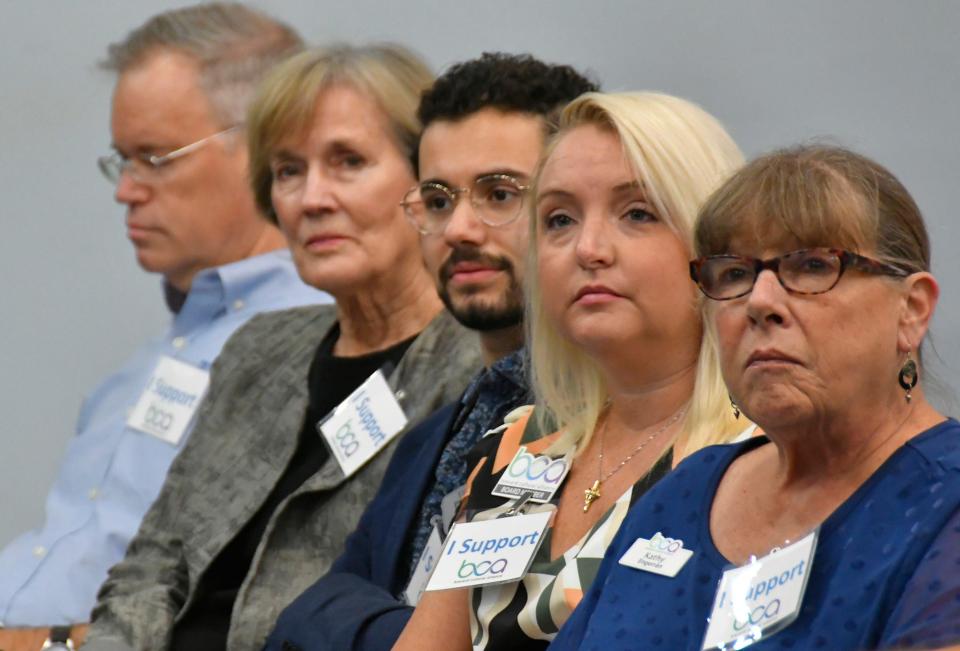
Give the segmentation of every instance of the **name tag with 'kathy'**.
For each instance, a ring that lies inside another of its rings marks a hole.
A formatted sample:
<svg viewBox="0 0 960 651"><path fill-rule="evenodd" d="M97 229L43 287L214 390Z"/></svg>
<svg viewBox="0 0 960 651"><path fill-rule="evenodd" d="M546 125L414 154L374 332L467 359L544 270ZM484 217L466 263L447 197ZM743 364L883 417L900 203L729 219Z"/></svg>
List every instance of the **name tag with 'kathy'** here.
<svg viewBox="0 0 960 651"><path fill-rule="evenodd" d="M407 419L388 384L382 372L378 369L339 405L316 427L328 444L346 477L350 477L390 442L407 425Z"/></svg>
<svg viewBox="0 0 960 651"><path fill-rule="evenodd" d="M209 384L209 373L186 363L163 355L155 368L146 388L126 421L126 425L134 429L154 436L174 446L178 445L202 400Z"/></svg>
<svg viewBox="0 0 960 651"><path fill-rule="evenodd" d="M684 549L682 540L667 537L658 531L650 540L638 538L619 560L619 564L641 570L673 578L687 562L693 554L692 550Z"/></svg>

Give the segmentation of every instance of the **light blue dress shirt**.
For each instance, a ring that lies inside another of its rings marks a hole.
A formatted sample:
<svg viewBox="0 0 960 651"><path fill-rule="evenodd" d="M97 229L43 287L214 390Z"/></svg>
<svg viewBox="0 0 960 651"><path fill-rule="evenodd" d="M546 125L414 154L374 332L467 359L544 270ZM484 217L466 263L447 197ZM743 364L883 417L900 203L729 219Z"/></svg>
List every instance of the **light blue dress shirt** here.
<svg viewBox="0 0 960 651"><path fill-rule="evenodd" d="M88 622L97 591L111 566L121 560L144 515L159 492L171 462L187 439L186 433L177 446L125 426L128 414L139 398L160 358L165 355L207 370L231 334L256 313L331 301L328 295L302 284L287 250L279 250L202 272L194 278L189 294L164 337L147 343L117 372L106 379L83 404L77 426L56 481L46 500L46 519L42 528L20 535L0 553L0 626L44 626Z"/></svg>

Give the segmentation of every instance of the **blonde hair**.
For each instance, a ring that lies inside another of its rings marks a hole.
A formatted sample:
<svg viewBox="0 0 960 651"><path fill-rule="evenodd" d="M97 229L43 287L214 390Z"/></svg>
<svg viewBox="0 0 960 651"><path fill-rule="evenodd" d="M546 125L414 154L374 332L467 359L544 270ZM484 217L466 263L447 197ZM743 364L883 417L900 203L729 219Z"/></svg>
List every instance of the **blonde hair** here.
<svg viewBox="0 0 960 651"><path fill-rule="evenodd" d="M336 45L306 51L277 66L263 83L251 105L247 120L251 182L258 208L275 224L276 218L271 201L272 173L269 160L282 140L303 132L311 123L319 96L326 89L336 85L345 85L363 93L377 103L388 119L396 145L408 160L421 130L417 114L421 94L433 84L433 76L428 67L417 55L401 46L390 43L365 46Z"/></svg>
<svg viewBox="0 0 960 651"><path fill-rule="evenodd" d="M534 196L545 163L558 142L573 128L593 124L618 135L626 157L660 219L670 226L689 252L693 250L694 222L701 203L743 163L742 153L719 122L698 106L673 96L646 92L584 94L569 104L561 114L558 134L550 142L534 181ZM552 453L587 447L609 396L597 363L561 336L544 312L537 273L530 273L527 282L527 325L531 362L531 378L542 426L548 431L563 430ZM673 446L676 459L707 445L729 441L747 425L734 420L719 365L714 336L703 327L694 391ZM532 216L528 269L537 270L537 219Z"/></svg>

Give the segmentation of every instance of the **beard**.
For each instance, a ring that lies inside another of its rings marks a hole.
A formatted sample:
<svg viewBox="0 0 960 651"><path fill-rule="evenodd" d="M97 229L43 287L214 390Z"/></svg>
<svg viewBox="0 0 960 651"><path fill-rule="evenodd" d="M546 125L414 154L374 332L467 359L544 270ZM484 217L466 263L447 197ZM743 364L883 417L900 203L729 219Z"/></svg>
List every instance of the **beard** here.
<svg viewBox="0 0 960 651"><path fill-rule="evenodd" d="M523 290L518 281L513 263L508 258L483 253L475 248L458 247L454 249L439 271L438 293L443 303L458 322L468 329L479 331L490 331L503 329L519 325L523 322L524 310ZM509 280L507 289L493 301L474 296L478 292L467 288L459 292L456 301L450 294L448 284L454 272L454 266L460 262L474 262L504 272Z"/></svg>

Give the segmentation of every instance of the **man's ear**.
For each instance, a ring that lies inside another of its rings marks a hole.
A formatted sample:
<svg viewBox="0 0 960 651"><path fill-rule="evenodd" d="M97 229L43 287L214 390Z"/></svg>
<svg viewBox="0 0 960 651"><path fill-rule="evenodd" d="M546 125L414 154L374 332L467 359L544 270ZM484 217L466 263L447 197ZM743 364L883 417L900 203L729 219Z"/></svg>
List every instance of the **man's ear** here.
<svg viewBox="0 0 960 651"><path fill-rule="evenodd" d="M904 280L906 284L902 297L901 312L899 325L898 346L901 352L916 351L926 334L938 300L940 291L936 279L928 272L918 272L911 275Z"/></svg>

